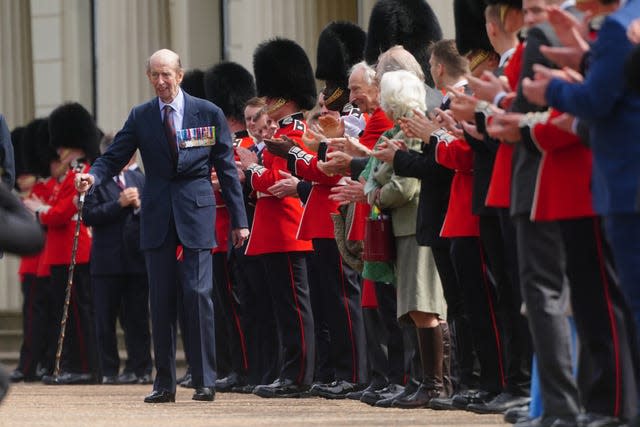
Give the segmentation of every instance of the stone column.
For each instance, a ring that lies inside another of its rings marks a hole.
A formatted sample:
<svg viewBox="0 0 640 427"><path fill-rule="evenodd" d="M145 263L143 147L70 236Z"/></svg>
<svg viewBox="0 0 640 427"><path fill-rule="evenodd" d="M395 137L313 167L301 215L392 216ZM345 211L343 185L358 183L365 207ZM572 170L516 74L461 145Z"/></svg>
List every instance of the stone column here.
<svg viewBox="0 0 640 427"><path fill-rule="evenodd" d="M97 123L106 132L115 132L121 128L132 107L152 97L153 93L145 73L146 60L155 51L161 48L171 48L171 24L169 14L169 0L96 0L96 52L97 96Z"/></svg>
<svg viewBox="0 0 640 427"><path fill-rule="evenodd" d="M222 56L222 33L220 0L172 0L170 4L171 24L171 39L173 48L180 56L185 70L196 68L204 70L219 62Z"/></svg>

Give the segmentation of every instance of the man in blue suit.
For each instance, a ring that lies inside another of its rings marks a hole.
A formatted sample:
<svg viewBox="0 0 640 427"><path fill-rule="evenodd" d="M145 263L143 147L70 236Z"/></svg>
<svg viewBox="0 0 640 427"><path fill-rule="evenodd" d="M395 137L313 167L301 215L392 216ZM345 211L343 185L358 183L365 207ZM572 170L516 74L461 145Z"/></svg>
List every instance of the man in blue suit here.
<svg viewBox="0 0 640 427"><path fill-rule="evenodd" d="M127 120L109 148L93 165L89 174L77 174L76 185L78 191L83 192L118 173L130 159L136 149L140 150L146 173L146 182L141 203L141 247L144 252L148 275L156 374L153 392L144 399L148 403L175 402L176 380L175 370L176 300L178 282L182 288L189 340L190 360L195 400L213 401L215 395L214 386L216 378L215 359L214 318L212 300L212 266L210 249L216 246L214 230L215 200L210 180L211 166L215 167L232 221L231 242L236 246L241 246L249 234L242 192L232 152L232 141L222 110L210 102L185 94L180 88L183 72L178 54L163 48L148 59L146 74L158 97L133 108ZM205 137L179 144L175 135L180 129L199 136L209 126L215 127L215 144L209 145L188 142L206 142ZM184 249L184 259L179 265L176 260L176 248L180 243Z"/></svg>

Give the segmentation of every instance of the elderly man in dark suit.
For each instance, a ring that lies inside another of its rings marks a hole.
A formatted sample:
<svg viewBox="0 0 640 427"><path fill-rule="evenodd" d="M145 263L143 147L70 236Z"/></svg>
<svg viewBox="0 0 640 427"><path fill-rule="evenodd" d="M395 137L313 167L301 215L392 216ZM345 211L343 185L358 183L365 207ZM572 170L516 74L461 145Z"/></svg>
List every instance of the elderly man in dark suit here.
<svg viewBox="0 0 640 427"><path fill-rule="evenodd" d="M234 246L241 246L249 235L241 188L233 158L232 141L222 110L210 102L185 94L179 87L183 74L179 56L164 48L154 53L147 62L147 75L158 97L133 108L123 127L106 153L96 161L88 174L80 174L76 180L77 189L82 192L117 174L129 160L136 149L140 150L147 175L145 189L141 199L141 247L144 252L149 280L150 301L156 372L153 392L144 399L148 403L175 402L176 379L175 370L176 299L178 282L182 288L189 340L188 344L195 400L213 401L215 395L214 386L216 378L213 304L211 299L212 285L211 249L216 245L214 232L215 200L210 180L211 166L215 167L221 186L222 193L231 215L231 240ZM179 265L176 260L176 248L180 243L184 249L184 259Z"/></svg>

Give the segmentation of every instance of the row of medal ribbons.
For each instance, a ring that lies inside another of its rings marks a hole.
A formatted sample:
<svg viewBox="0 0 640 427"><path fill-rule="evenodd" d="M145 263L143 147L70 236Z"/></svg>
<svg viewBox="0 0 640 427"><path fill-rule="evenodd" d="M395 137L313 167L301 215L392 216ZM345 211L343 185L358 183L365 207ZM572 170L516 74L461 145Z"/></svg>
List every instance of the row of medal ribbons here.
<svg viewBox="0 0 640 427"><path fill-rule="evenodd" d="M176 135L181 148L197 147L204 146L210 146L215 144L215 126L206 126L204 127L199 127L195 128L183 129L176 131Z"/></svg>

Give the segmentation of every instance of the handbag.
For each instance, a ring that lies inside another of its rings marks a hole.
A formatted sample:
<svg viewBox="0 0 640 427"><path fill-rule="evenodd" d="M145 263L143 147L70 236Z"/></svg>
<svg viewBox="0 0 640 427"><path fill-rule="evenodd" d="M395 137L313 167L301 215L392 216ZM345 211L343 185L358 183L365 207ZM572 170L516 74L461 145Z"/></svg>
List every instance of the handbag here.
<svg viewBox="0 0 640 427"><path fill-rule="evenodd" d="M377 214L372 212L372 216L367 219L365 227L364 249L363 256L364 261L375 262L387 262L394 261L396 256L395 245L395 237L393 233L391 216L380 213Z"/></svg>

